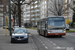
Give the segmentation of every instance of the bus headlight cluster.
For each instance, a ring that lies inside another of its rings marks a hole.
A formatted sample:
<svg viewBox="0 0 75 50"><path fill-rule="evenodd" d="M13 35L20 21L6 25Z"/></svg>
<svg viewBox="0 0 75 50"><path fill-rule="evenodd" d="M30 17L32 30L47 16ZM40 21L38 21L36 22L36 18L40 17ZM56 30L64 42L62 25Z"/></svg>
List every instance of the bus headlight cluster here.
<svg viewBox="0 0 75 50"><path fill-rule="evenodd" d="M50 33L50 31L47 32Z"/></svg>
<svg viewBox="0 0 75 50"><path fill-rule="evenodd" d="M64 32L65 33L66 33L65 29Z"/></svg>

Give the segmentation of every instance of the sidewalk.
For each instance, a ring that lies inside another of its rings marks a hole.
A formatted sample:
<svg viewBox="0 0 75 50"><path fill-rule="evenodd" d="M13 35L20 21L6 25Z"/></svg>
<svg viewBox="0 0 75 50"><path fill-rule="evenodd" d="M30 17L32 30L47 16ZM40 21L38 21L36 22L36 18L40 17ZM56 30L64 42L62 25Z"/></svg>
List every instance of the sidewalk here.
<svg viewBox="0 0 75 50"><path fill-rule="evenodd" d="M7 28L7 30L5 29L4 30L1 26L0 29L0 35L7 35L5 34L10 35L10 33ZM7 31L7 33L5 32Z"/></svg>

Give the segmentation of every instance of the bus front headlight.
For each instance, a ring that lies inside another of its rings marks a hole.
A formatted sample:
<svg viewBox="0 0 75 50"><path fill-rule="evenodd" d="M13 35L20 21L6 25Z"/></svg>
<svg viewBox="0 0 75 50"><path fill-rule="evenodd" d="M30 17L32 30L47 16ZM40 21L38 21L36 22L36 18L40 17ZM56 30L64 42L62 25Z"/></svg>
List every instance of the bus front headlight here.
<svg viewBox="0 0 75 50"><path fill-rule="evenodd" d="M66 30L62 31L65 33L66 33Z"/></svg>
<svg viewBox="0 0 75 50"><path fill-rule="evenodd" d="M50 33L50 31L47 32Z"/></svg>

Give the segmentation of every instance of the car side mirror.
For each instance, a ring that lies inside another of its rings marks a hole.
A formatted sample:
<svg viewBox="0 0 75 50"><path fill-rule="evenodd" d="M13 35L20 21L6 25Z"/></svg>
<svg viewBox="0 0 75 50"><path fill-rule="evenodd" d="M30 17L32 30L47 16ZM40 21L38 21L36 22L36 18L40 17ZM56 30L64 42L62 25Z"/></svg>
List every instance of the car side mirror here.
<svg viewBox="0 0 75 50"><path fill-rule="evenodd" d="M30 34L30 32L27 33Z"/></svg>

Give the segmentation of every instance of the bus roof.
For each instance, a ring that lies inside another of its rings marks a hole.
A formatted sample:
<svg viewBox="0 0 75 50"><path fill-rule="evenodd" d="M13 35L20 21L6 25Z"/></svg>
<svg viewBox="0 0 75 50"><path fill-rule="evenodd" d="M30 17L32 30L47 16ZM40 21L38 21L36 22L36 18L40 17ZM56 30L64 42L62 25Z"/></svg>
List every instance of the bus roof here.
<svg viewBox="0 0 75 50"><path fill-rule="evenodd" d="M61 18L65 18L62 16L54 16L50 17L47 17L39 20L38 23L40 21L47 20L49 18L57 18L55 17Z"/></svg>

